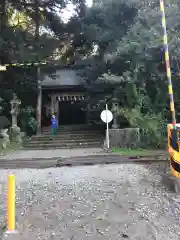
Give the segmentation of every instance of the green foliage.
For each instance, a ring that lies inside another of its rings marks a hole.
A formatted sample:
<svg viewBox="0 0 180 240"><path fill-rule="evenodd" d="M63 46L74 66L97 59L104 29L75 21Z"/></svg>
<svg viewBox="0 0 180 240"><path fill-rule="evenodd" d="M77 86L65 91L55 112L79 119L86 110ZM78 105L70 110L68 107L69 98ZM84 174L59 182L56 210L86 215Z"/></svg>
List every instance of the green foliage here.
<svg viewBox="0 0 180 240"><path fill-rule="evenodd" d="M71 63L84 62L79 73L84 80L84 85L89 98L88 102L92 105L91 114L99 117L99 113L104 107L106 101L111 109L112 98L116 97L119 104L119 115L125 117L131 127L140 127L142 140L147 145L159 146L163 145L166 128L166 121L168 117L169 106L167 96L167 85L162 38L161 16L159 8L159 2L142 0L95 0L93 6L88 9L85 5L83 0L73 0L67 1L63 0L39 1L39 12L34 1L22 0L2 0L0 6L1 29L0 44L0 62L16 62L33 61L37 58L41 60L57 59L66 62L69 58ZM0 72L1 94L6 103L5 108L8 113L8 100L2 94L10 90L12 92L16 89L17 93L23 104L20 119L24 130L34 132L36 127L33 109L26 107L31 104L34 109L37 84L36 67L29 69L10 69L4 73ZM179 78L180 62L179 58L180 52L180 13L180 0L170 0L166 9L167 28L171 63L173 72L172 77L175 93L176 111L179 119L180 106L179 95L180 83ZM68 23L64 23L59 12L65 8L67 2L74 2L76 13ZM20 13L21 21L17 22L18 16L14 16L16 25L12 25L13 11L17 9ZM39 34L38 42L35 35L38 25L47 31ZM47 70L42 68L43 73Z"/></svg>
<svg viewBox="0 0 180 240"><path fill-rule="evenodd" d="M25 133L29 136L35 133L36 131L36 121L34 117L34 113L35 111L31 106L27 106L27 107L20 110L19 119L20 119L20 123L22 130L22 131L27 132Z"/></svg>
<svg viewBox="0 0 180 240"><path fill-rule="evenodd" d="M104 96L100 97L103 99L109 94L113 99L114 93L119 103L120 126L121 124L121 119L126 119L131 127L139 127L141 130L141 136L142 142L147 146L154 146L159 147L163 146L166 139L166 124L170 119L167 89L167 83L162 36L161 15L159 6L159 2L153 1L138 0L131 1L115 0L111 1L105 0L97 0L92 8L88 12L84 20L85 33L87 38L98 46L96 56L91 56L95 64L88 65L85 69L86 82L88 82L90 99L94 102L99 103L99 92L104 91ZM180 9L179 0L167 2L169 7L165 6L166 10L167 29L169 42L169 46L172 69L172 78L174 87L176 108L177 116L179 121L180 104L178 89L180 88L179 73L180 68L179 55L179 35L180 37L179 24L180 16L178 13ZM127 12L126 19L123 15Z"/></svg>
<svg viewBox="0 0 180 240"><path fill-rule="evenodd" d="M141 108L137 107L132 109L124 108L119 108L119 115L125 117L129 123L131 127L137 127L140 129L141 137L141 141L142 147L148 148L149 147L157 147L155 148L164 147L165 145L166 140L167 142L166 136L167 126L161 113L154 115L156 114L145 113L147 114L142 114L140 109Z"/></svg>
<svg viewBox="0 0 180 240"><path fill-rule="evenodd" d="M79 16L83 8L84 0L75 0L69 1L63 0L41 1L17 0L2 0L0 4L0 17L1 21L0 26L0 64L15 63L24 63L37 61L52 61L57 60L57 64L62 58L66 64L71 47L71 43L77 34L76 33L76 29L79 34L80 21L76 26L76 28L72 28L69 26L73 23L73 18L68 24L63 21L62 16L60 12L64 10L68 3L72 2L75 4L76 10L75 8L76 17L79 21ZM35 65L30 67L8 67L6 72L0 72L0 80L1 88L0 95L3 96L8 91L15 92L21 100L23 108L31 104L34 109L36 107L37 85L37 69ZM5 106L2 114L8 115L10 111L9 106L9 101L11 100L12 96L5 99L4 104ZM41 74L43 75L47 67L47 65L41 68ZM71 50L71 55L75 54Z"/></svg>

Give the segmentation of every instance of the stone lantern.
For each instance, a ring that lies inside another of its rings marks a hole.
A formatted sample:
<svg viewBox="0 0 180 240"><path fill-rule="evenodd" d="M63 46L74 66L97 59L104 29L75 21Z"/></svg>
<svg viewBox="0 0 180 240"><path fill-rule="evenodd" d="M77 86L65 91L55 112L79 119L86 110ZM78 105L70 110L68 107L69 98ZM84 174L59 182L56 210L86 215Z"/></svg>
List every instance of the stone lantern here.
<svg viewBox="0 0 180 240"><path fill-rule="evenodd" d="M22 102L18 99L16 94L13 94L13 98L10 102L11 106L12 124L11 129L11 134L12 138L13 138L17 141L15 142L21 143L22 140L21 139L20 129L17 125L17 119L19 112L19 107L21 103Z"/></svg>
<svg viewBox="0 0 180 240"><path fill-rule="evenodd" d="M17 98L16 94L13 94L13 99L10 101L11 107L12 123L12 127L17 127L17 119L19 112L19 107L21 103L21 101Z"/></svg>
<svg viewBox="0 0 180 240"><path fill-rule="evenodd" d="M118 122L117 124L117 119L118 113L117 115L118 111L118 99L117 98L113 98L112 101L112 109L111 110L113 114L113 121L112 128L114 129L118 129L119 127Z"/></svg>

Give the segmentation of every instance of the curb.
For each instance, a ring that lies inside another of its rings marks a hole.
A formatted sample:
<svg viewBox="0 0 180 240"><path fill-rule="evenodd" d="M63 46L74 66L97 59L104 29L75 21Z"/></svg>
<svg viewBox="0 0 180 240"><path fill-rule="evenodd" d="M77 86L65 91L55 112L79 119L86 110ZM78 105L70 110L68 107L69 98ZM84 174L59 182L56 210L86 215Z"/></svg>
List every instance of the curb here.
<svg viewBox="0 0 180 240"><path fill-rule="evenodd" d="M41 161L35 160L22 160L7 162L0 162L0 169L22 169L26 168L33 169L45 169L49 168L66 167L96 165L118 164L141 164L164 163L168 163L167 159L154 159L150 158L134 159L124 158L126 157L118 158L108 158L103 157L99 158L97 157L95 158L90 157L88 158L77 158L61 159Z"/></svg>
<svg viewBox="0 0 180 240"><path fill-rule="evenodd" d="M60 160L71 159L77 159L77 158L81 159L87 157L87 158L104 157L114 157L127 159L132 160L142 160L146 158L147 160L155 158L158 160L160 158L165 161L169 159L168 158L165 154L159 155L147 155L131 156L123 155L112 153L98 153L96 154L87 154L76 156L65 156L53 157L35 158L37 157L29 158L0 158L0 164L3 163L8 163L6 162L12 163L16 161L28 161L26 162L35 161L45 161L43 162L50 161ZM157 160L152 160L155 161Z"/></svg>

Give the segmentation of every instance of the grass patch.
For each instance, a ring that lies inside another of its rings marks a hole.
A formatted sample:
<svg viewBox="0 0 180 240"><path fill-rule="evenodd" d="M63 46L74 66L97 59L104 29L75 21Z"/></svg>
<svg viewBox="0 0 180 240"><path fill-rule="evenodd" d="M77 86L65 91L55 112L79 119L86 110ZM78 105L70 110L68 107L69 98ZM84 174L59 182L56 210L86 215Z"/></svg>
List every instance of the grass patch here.
<svg viewBox="0 0 180 240"><path fill-rule="evenodd" d="M160 154L160 153L163 154L161 153L165 154L167 152L165 151L150 150L142 149L136 149L120 148L113 148L112 151L114 153L116 153L120 155L129 156L146 156Z"/></svg>

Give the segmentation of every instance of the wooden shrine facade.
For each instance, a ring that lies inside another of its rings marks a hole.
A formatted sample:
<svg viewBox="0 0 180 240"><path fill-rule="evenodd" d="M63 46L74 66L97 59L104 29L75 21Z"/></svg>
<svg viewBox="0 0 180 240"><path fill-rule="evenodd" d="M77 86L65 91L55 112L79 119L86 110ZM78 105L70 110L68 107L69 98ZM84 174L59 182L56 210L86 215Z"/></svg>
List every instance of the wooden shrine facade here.
<svg viewBox="0 0 180 240"><path fill-rule="evenodd" d="M42 82L42 110L41 112L42 126L47 126L50 124L50 120L52 113L55 113L58 119L59 125L78 124L83 124L87 123L87 119L86 108L87 110L86 101L86 91L83 86L83 82L81 78L77 74L76 70L67 68L69 69L60 69L56 71L53 75L45 76Z"/></svg>

